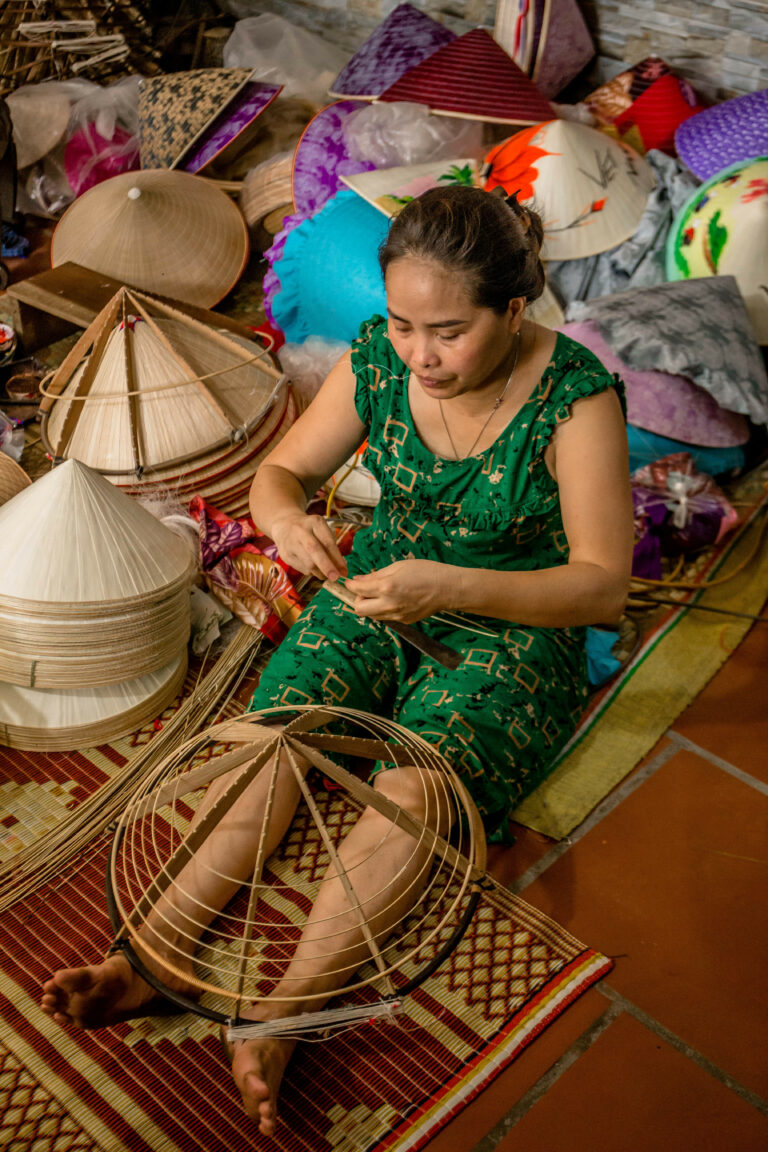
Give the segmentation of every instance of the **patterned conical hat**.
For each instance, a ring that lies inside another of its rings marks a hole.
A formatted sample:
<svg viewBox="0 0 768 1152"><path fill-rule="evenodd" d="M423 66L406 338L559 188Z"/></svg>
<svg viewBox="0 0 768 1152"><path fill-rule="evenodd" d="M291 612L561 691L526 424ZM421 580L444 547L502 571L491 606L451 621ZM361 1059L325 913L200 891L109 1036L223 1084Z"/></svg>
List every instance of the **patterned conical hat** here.
<svg viewBox="0 0 768 1152"><path fill-rule="evenodd" d="M649 164L628 146L596 130L574 122L558 119L517 133L493 149L486 158L487 172L485 189L500 186L537 211L542 217L545 236L542 254L544 259L558 260L579 258L611 249L631 236L639 224L655 179Z"/></svg>
<svg viewBox="0 0 768 1152"><path fill-rule="evenodd" d="M372 99L379 95L405 73L420 63L442 46L457 38L454 33L411 5L404 3L397 6L364 43L338 75L331 88L332 96L359 99Z"/></svg>
<svg viewBox="0 0 768 1152"><path fill-rule="evenodd" d="M362 105L349 99L331 104L319 111L306 127L294 151L291 181L293 203L297 214L308 216L320 210L343 186L341 172L349 174L373 169L373 162L352 159L344 137L345 124L362 109Z"/></svg>
<svg viewBox="0 0 768 1152"><path fill-rule="evenodd" d="M191 173L199 172L214 159L219 158L266 109L282 90L282 85L248 82L204 129L190 148L186 150L179 166Z"/></svg>
<svg viewBox="0 0 768 1152"><path fill-rule="evenodd" d="M175 167L201 134L252 77L249 69L227 69L213 68L143 78L139 87L140 150L142 167L146 169Z"/></svg>
<svg viewBox="0 0 768 1152"><path fill-rule="evenodd" d="M700 180L707 180L731 164L741 162L755 156L768 154L768 87L759 91L743 95L705 109L681 123L675 134L675 144L679 157Z"/></svg>
<svg viewBox="0 0 768 1152"><path fill-rule="evenodd" d="M445 45L399 79L381 94L380 99L387 102L410 101L425 104L435 113L512 124L533 124L551 119L554 110L533 83L484 29L475 29Z"/></svg>

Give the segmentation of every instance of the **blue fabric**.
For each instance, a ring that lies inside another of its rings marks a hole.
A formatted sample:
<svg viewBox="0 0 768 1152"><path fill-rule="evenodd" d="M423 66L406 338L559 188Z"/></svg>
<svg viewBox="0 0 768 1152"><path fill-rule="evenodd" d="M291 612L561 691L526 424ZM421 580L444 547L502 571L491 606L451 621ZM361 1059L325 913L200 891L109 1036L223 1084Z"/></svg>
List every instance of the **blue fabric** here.
<svg viewBox="0 0 768 1152"><path fill-rule="evenodd" d="M604 683L620 669L622 663L613 656L611 649L619 637L619 632L588 627L586 634L587 667L589 683L594 687L598 686Z"/></svg>
<svg viewBox="0 0 768 1152"><path fill-rule="evenodd" d="M673 453L688 452L699 470L713 476L719 475L743 469L746 457L743 446L737 446L717 448L698 446L658 435L628 423L627 430L630 472Z"/></svg>

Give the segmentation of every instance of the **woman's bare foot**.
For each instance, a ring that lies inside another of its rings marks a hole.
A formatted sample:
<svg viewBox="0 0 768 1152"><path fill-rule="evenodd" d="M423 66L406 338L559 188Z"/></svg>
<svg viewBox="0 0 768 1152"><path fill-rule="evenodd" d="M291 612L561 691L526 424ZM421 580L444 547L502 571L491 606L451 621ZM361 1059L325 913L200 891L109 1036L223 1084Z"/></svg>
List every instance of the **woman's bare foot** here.
<svg viewBox="0 0 768 1152"><path fill-rule="evenodd" d="M134 970L125 956L118 953L107 957L101 964L77 968L58 970L44 985L40 1005L42 1010L59 1025L85 1029L106 1027L125 1020L160 1013L169 1008L173 1003L163 997ZM164 972L163 979L169 988L193 999L200 995L194 985Z"/></svg>
<svg viewBox="0 0 768 1152"><path fill-rule="evenodd" d="M241 1095L245 1113L258 1125L261 1133L266 1136L273 1136L276 1128L277 1114L277 1098L284 1073L297 1041L273 1038L268 1038L236 1041L233 1046L232 1059L232 1073L234 1081Z"/></svg>

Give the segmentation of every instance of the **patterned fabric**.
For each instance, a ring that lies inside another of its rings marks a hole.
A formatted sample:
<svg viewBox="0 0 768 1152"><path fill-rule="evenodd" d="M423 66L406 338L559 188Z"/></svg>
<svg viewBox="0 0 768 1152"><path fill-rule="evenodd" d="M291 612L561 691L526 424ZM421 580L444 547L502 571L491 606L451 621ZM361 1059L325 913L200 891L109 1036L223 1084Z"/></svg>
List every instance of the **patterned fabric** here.
<svg viewBox="0 0 768 1152"><path fill-rule="evenodd" d="M174 167L199 134L243 87L250 77L249 69L206 69L142 79L139 88L139 112L142 167L146 169Z"/></svg>
<svg viewBox="0 0 768 1152"><path fill-rule="evenodd" d="M331 88L332 95L363 97L377 96L403 74L421 62L443 45L455 39L455 33L411 5L405 3L397 6L373 32L338 75Z"/></svg>
<svg viewBox="0 0 768 1152"><path fill-rule="evenodd" d="M455 672L404 651L399 641L380 624L361 619L323 591L316 596L270 662L250 705L256 709L278 704L335 703L390 716L436 745L460 772L489 828L497 827L512 806L544 778L553 759L569 737L586 700L587 677L583 630L522 627L489 618L480 621L493 635L478 635L429 619L419 627L462 652L463 662ZM590 352L561 335L541 381L510 426L488 450L459 462L437 457L421 443L411 418L407 395L408 371L386 336L386 322L378 315L364 325L352 352L358 415L370 428L364 461L382 488L371 526L357 533L348 563L351 574L368 571L399 560L417 558L480 569L527 570L563 564L568 558L556 483L546 468L544 454L556 426L568 417L575 400L621 385Z"/></svg>
<svg viewBox="0 0 768 1152"><path fill-rule="evenodd" d="M758 424L768 422L768 378L736 280L731 276L715 276L628 290L586 302L573 302L565 313L568 320L594 319L606 341L617 355L634 369L662 371L687 377L708 391L722 407L745 414Z"/></svg>

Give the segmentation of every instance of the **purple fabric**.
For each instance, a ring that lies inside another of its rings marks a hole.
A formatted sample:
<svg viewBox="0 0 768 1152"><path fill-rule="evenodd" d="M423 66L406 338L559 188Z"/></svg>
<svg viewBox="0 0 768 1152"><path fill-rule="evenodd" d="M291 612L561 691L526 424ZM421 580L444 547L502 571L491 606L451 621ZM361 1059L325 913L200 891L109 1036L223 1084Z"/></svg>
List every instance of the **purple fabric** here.
<svg viewBox="0 0 768 1152"><path fill-rule="evenodd" d="M660 534L661 527L669 515L669 511L664 503L646 489L633 487L632 492L634 512L634 529L635 543L632 562L632 575L637 578L658 580L662 578L662 552Z"/></svg>
<svg viewBox="0 0 768 1152"><path fill-rule="evenodd" d="M633 555L632 576L659 579L661 575L660 559L662 555L671 557L710 546L718 540L727 510L713 494L701 493L691 499L696 505L690 512L684 525L676 527L673 520L671 495L634 484L632 490L635 519L635 533L636 543ZM651 569L659 574L651 574Z"/></svg>
<svg viewBox="0 0 768 1152"><path fill-rule="evenodd" d="M538 52L532 76L539 91L547 98L554 97L575 78L595 54L595 47L583 16L576 0L554 0L546 27L542 29L538 41ZM544 7L544 0L537 0L538 5Z"/></svg>
<svg viewBox="0 0 768 1152"><path fill-rule="evenodd" d="M303 222L308 217L303 213L297 213L283 218L283 227L275 236L273 245L265 251L264 255L270 266L263 279L263 303L265 314L271 326L279 329L271 307L272 300L281 290L281 284L278 276L274 269L282 257L289 232Z"/></svg>
<svg viewBox="0 0 768 1152"><path fill-rule="evenodd" d="M193 174L199 171L225 149L257 117L263 112L282 89L282 85L276 85L252 82L247 84L206 129L204 134L188 157L184 160L183 168Z"/></svg>
<svg viewBox="0 0 768 1152"><path fill-rule="evenodd" d="M743 95L708 108L685 120L678 127L675 134L675 145L679 158L700 180L705 181L732 164L759 156L768 155L768 88Z"/></svg>
<svg viewBox="0 0 768 1152"><path fill-rule="evenodd" d="M342 174L348 175L373 170L376 166L371 162L351 159L344 141L343 128L346 121L364 106L354 101L339 101L320 111L308 125L296 148L292 172L293 199L296 212L306 217L320 210L331 197L346 186L340 178Z"/></svg>
<svg viewBox="0 0 768 1152"><path fill-rule="evenodd" d="M409 4L405 3L395 8L364 43L338 75L330 90L340 96L378 96L405 73L423 61L439 48L456 38L453 32Z"/></svg>
<svg viewBox="0 0 768 1152"><path fill-rule="evenodd" d="M610 372L617 372L625 382L629 423L657 435L704 447L731 447L746 443L749 438L749 424L744 416L720 407L710 393L685 377L666 373L631 369L609 348L595 320L566 322L559 330L589 348Z"/></svg>

